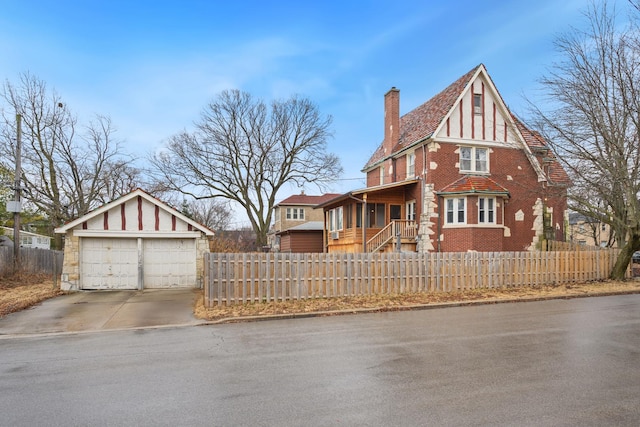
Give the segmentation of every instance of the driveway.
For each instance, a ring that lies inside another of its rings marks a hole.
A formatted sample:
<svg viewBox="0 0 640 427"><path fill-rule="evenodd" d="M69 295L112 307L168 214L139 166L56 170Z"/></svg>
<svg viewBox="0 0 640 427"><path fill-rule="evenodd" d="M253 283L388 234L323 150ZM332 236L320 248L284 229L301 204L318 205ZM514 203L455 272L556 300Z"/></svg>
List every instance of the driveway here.
<svg viewBox="0 0 640 427"><path fill-rule="evenodd" d="M42 304L23 311L11 314L0 319L0 335L31 334L127 329L197 324L203 323L192 315L195 299L201 295L201 289L156 289L140 291L83 291L65 295L44 301Z"/></svg>

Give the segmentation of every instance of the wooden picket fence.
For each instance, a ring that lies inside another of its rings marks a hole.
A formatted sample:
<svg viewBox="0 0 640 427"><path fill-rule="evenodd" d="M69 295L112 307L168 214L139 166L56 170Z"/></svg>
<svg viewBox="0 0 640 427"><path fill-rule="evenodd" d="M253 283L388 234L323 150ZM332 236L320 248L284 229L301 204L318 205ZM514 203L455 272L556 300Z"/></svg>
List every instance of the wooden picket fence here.
<svg viewBox="0 0 640 427"><path fill-rule="evenodd" d="M29 248L20 248L20 258L21 272L32 273L39 273L57 275L62 271L63 257L63 252L45 249ZM0 247L0 275L10 274L14 268L14 249L11 247Z"/></svg>
<svg viewBox="0 0 640 427"><path fill-rule="evenodd" d="M609 249L594 251L469 252L461 253L367 253L345 254L309 253L305 254L283 253L205 253L204 290L206 306L241 304L263 302L384 294L396 294L422 292L442 292L483 288L497 288L580 282L607 279L614 265L619 250Z"/></svg>

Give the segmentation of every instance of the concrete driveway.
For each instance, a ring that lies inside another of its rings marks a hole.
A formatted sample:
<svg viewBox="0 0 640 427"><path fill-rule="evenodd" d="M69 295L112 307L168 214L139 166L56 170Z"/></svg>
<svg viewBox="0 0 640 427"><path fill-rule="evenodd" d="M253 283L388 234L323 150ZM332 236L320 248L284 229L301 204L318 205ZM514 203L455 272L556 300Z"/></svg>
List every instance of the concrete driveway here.
<svg viewBox="0 0 640 427"><path fill-rule="evenodd" d="M33 334L64 332L75 332L189 325L203 323L193 316L193 309L196 298L201 297L201 289L155 289L140 291L83 291L65 295L44 301L42 304L23 311L11 314L0 319L0 335Z"/></svg>

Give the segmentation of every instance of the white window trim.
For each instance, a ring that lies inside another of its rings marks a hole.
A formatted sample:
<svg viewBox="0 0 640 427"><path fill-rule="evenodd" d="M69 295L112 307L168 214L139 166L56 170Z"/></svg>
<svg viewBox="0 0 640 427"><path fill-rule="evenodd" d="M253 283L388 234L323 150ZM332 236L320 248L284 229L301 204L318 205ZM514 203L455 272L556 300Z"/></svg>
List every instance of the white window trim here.
<svg viewBox="0 0 640 427"><path fill-rule="evenodd" d="M304 208L301 208L289 207L287 208L286 209L286 219L290 221L303 221L305 220L304 216Z"/></svg>
<svg viewBox="0 0 640 427"><path fill-rule="evenodd" d="M474 115L480 115L483 113L484 101L483 97L481 93L475 93L474 92L473 97ZM480 105L476 105L476 99L480 99Z"/></svg>
<svg viewBox="0 0 640 427"><path fill-rule="evenodd" d="M478 225L497 225L497 202L495 197L478 197L478 203L477 201L478 209L478 215L477 219ZM488 206L490 199L493 203L493 207L491 211L493 212L493 221L487 221L486 219L490 211L488 208ZM481 200L483 200L485 205L485 221L480 221L481 215Z"/></svg>
<svg viewBox="0 0 640 427"><path fill-rule="evenodd" d="M406 202L405 210L406 220L415 220L416 218L416 209L417 205L416 204L416 200L413 200Z"/></svg>
<svg viewBox="0 0 640 427"><path fill-rule="evenodd" d="M411 152L406 155L406 173L407 171L406 177L407 179L414 178L416 174L415 173L415 158L416 160L415 152Z"/></svg>
<svg viewBox="0 0 640 427"><path fill-rule="evenodd" d="M338 231L343 231L344 227L343 210L343 206L329 210L329 232Z"/></svg>
<svg viewBox="0 0 640 427"><path fill-rule="evenodd" d="M467 226L467 210L468 202L466 197L445 197L444 200L445 207L444 208L445 215L444 222L445 226ZM459 206L460 200L462 200L464 205L463 208L463 214L464 218L463 222L458 222ZM452 207L453 209L452 214L453 212L452 222L449 222L449 204L450 200L453 204Z"/></svg>
<svg viewBox="0 0 640 427"><path fill-rule="evenodd" d="M489 156L490 152L488 148L484 147L464 146L459 146L459 169L460 173L467 173L486 174L490 174L490 163ZM477 170L476 159L476 150L484 150L486 153L486 170ZM462 157L463 149L469 149L471 153L470 163L470 169L463 169L463 159Z"/></svg>

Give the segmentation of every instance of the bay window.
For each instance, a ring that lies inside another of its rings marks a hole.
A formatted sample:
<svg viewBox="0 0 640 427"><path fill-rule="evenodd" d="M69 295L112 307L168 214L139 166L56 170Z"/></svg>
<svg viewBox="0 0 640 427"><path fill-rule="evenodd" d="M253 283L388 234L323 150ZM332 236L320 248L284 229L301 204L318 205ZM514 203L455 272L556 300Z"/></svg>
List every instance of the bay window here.
<svg viewBox="0 0 640 427"><path fill-rule="evenodd" d="M446 224L466 224L466 199L463 197L460 198L449 198L445 199L446 207Z"/></svg>

